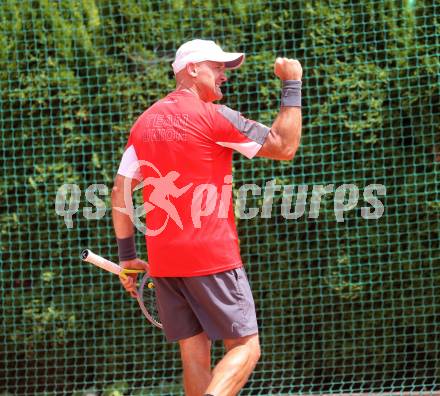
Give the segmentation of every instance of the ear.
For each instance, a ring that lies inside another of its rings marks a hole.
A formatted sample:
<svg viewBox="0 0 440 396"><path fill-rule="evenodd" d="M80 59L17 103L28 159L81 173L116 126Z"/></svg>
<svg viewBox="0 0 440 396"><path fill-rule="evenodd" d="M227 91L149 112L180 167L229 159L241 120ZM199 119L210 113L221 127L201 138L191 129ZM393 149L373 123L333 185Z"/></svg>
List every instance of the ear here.
<svg viewBox="0 0 440 396"><path fill-rule="evenodd" d="M198 74L198 68L196 64L194 63L190 63L186 64L186 70L188 74L192 77L196 77Z"/></svg>

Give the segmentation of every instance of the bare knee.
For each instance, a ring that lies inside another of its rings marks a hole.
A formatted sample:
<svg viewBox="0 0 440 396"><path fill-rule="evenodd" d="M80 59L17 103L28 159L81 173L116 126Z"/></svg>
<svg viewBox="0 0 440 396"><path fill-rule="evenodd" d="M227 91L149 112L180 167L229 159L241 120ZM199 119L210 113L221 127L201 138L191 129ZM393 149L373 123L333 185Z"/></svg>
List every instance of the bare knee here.
<svg viewBox="0 0 440 396"><path fill-rule="evenodd" d="M257 338L256 342L253 342L248 345L249 349L249 360L253 367L257 364L261 357L261 350L260 345Z"/></svg>
<svg viewBox="0 0 440 396"><path fill-rule="evenodd" d="M259 344L252 348L251 354L251 358L255 365L260 360L261 356L261 349Z"/></svg>
<svg viewBox="0 0 440 396"><path fill-rule="evenodd" d="M225 340L225 346L228 352L229 351L239 346L242 352L240 358L246 360L241 364L251 364L255 366L259 360L261 356L261 351L258 334L254 334L254 335L242 337L243 338L235 339Z"/></svg>

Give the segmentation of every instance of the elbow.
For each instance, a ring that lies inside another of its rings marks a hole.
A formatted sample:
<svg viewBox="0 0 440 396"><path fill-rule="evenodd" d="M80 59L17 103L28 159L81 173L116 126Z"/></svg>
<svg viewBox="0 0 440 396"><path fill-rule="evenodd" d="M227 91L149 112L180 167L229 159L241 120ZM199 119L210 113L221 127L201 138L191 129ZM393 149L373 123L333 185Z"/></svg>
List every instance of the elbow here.
<svg viewBox="0 0 440 396"><path fill-rule="evenodd" d="M295 152L287 152L283 157L281 160L288 161L294 160L293 159L295 155Z"/></svg>
<svg viewBox="0 0 440 396"><path fill-rule="evenodd" d="M111 199L112 201L115 200L119 192L119 189L117 185L113 185L111 192Z"/></svg>
<svg viewBox="0 0 440 396"><path fill-rule="evenodd" d="M287 146L288 145L281 147L276 151L272 152L270 156L267 157L280 161L289 161L293 160L297 150L297 147Z"/></svg>
<svg viewBox="0 0 440 396"><path fill-rule="evenodd" d="M112 207L118 206L120 202L120 191L121 191L118 185L115 184L112 189L111 194L111 201Z"/></svg>
<svg viewBox="0 0 440 396"><path fill-rule="evenodd" d="M280 153L280 160L291 161L295 156L299 146L299 142L293 145L287 146L286 146L282 153Z"/></svg>
<svg viewBox="0 0 440 396"><path fill-rule="evenodd" d="M288 161L294 160L293 159L295 155L296 151L289 151L287 150L281 154L280 155L279 160Z"/></svg>
<svg viewBox="0 0 440 396"><path fill-rule="evenodd" d="M111 201L113 206L121 205L120 204L122 199L123 201L124 197L124 188L125 190L124 179L119 175L118 174L115 180L111 192Z"/></svg>
<svg viewBox="0 0 440 396"><path fill-rule="evenodd" d="M133 191L140 182L136 179L132 179L119 175L117 175L114 182L111 193L111 199L112 207L118 207L125 206L127 201L131 200L133 196Z"/></svg>

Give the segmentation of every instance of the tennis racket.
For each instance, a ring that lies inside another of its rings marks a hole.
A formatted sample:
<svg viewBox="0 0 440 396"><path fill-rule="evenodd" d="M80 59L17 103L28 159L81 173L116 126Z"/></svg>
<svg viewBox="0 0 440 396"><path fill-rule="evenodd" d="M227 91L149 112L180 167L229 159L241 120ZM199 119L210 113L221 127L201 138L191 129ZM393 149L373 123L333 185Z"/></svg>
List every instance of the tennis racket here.
<svg viewBox="0 0 440 396"><path fill-rule="evenodd" d="M145 317L155 326L162 329L162 325L159 318L156 302L156 298L154 284L148 273L144 273L138 289L136 298L141 309ZM138 270L125 269L118 265L94 253L88 249L84 249L81 254L81 259L116 275L117 275L125 279L127 274L134 274L143 273L146 271Z"/></svg>

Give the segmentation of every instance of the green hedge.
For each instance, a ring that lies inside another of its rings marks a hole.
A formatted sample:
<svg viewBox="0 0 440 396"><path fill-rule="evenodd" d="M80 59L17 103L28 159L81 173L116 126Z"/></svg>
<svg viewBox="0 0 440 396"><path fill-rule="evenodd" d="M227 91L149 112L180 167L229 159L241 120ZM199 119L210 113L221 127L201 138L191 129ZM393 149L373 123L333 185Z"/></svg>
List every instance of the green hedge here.
<svg viewBox="0 0 440 396"><path fill-rule="evenodd" d="M161 334L147 325L116 280L82 264L77 255L86 245L106 256L117 259L109 209L101 220L86 220L81 213L87 204L83 191L93 183L111 186L131 124L144 109L175 87L170 66L176 48L187 39L199 37L216 39L224 48L247 52L247 61L241 69L230 74L224 102L248 116L270 125L279 107L279 83L271 72L275 56L297 57L303 65L303 144L292 164L234 156L235 187L251 182L262 186L273 178L281 185L309 185L305 215L294 221L281 217L281 193L275 194L272 219L237 220L243 256L254 292L260 323L263 357L243 394L272 394L433 390L439 387L440 250L439 245L440 213L439 182L440 141L439 58L439 5L429 1L332 2L328 1L191 1L7 0L0 5L0 59L2 163L1 194L2 273L1 284L3 340L0 344L0 390L14 394L81 394L87 389L108 395L175 394L180 390L180 366L176 345L166 345ZM360 203L338 223L333 209L334 193L324 197L318 219L310 219L311 186L334 184L334 188L351 183L360 187ZM80 206L70 230L55 212L55 196L63 183L76 183L82 191ZM362 194L368 184L386 185L386 196L380 197L386 211L378 221L361 218ZM261 196L252 201L261 208ZM216 345L215 356L220 357L221 347ZM102 198L109 208L108 196Z"/></svg>

